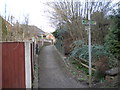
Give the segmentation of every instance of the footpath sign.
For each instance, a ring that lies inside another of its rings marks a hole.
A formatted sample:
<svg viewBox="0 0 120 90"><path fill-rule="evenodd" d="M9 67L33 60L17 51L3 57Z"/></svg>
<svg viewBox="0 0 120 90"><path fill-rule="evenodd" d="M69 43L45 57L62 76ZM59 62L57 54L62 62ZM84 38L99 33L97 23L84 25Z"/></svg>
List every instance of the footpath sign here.
<svg viewBox="0 0 120 90"><path fill-rule="evenodd" d="M90 20L91 21L87 20L82 20L82 24L89 25L89 23L92 25L96 25L96 21Z"/></svg>

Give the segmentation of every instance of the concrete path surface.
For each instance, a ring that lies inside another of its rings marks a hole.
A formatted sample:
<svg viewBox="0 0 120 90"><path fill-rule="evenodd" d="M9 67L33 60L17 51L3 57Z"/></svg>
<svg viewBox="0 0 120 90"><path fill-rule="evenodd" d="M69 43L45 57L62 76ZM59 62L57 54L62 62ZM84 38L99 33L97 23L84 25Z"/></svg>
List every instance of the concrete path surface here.
<svg viewBox="0 0 120 90"><path fill-rule="evenodd" d="M78 82L74 79L68 75L67 74L64 69L65 69L65 64L64 66L63 61L61 57L58 53L57 48L56 50L55 46L51 45L49 46L45 46L45 47L41 49L39 57L39 88L84 88L87 86L85 85L84 85L79 82Z"/></svg>

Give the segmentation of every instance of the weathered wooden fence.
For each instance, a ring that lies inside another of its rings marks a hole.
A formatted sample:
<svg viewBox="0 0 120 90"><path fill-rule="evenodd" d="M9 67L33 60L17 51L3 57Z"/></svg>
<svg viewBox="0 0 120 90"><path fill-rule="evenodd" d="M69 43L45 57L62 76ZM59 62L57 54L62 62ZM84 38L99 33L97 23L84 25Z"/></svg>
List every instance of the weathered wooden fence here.
<svg viewBox="0 0 120 90"><path fill-rule="evenodd" d="M1 42L0 45L2 45L2 53L0 53L1 56L2 54L2 61L1 59L2 65L2 88L30 88L32 87L33 73L33 69L34 71L33 67L34 66L33 63L34 52L33 54L34 47L32 42Z"/></svg>
<svg viewBox="0 0 120 90"><path fill-rule="evenodd" d="M0 90L2 87L2 45L0 43Z"/></svg>

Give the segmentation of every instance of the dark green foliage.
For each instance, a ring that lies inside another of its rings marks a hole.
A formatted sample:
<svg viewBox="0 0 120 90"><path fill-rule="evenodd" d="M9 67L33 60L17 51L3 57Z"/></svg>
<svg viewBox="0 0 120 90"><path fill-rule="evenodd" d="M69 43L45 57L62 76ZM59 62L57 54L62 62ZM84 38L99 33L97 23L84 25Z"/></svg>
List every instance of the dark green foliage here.
<svg viewBox="0 0 120 90"><path fill-rule="evenodd" d="M55 45L58 50L62 53L64 53L63 40L63 38L64 40L63 35L65 31L60 29L58 29L54 32L53 33L54 37L55 35L56 41Z"/></svg>
<svg viewBox="0 0 120 90"><path fill-rule="evenodd" d="M56 39L63 40L63 35L65 31L60 29L57 29L56 31L52 33L55 37Z"/></svg>
<svg viewBox="0 0 120 90"><path fill-rule="evenodd" d="M118 61L117 63L117 61L111 53L107 51L105 46L103 45L92 45L92 63L96 62L96 61L100 60L104 57L108 58L106 60L108 59L109 68L111 68L117 66ZM88 45L85 45L84 41L78 40L79 41L75 41L72 45L72 49L73 48L71 51L69 58L69 59L73 57L74 58L78 59L82 59L89 60L88 49Z"/></svg>
<svg viewBox="0 0 120 90"><path fill-rule="evenodd" d="M105 43L107 50L111 53L119 60L120 58L120 10L117 15L113 16L111 16L111 21L112 21L109 34L106 36L106 43Z"/></svg>
<svg viewBox="0 0 120 90"><path fill-rule="evenodd" d="M82 58L88 60L88 45L86 45L85 46L84 41L78 40L77 42L76 40L73 44L74 47L71 52L71 56L77 58ZM94 61L98 60L101 56L109 56L109 54L106 50L104 46L100 45L92 45L92 60Z"/></svg>
<svg viewBox="0 0 120 90"><path fill-rule="evenodd" d="M109 68L115 67L117 64L117 63L113 56L108 52L107 51L105 46L103 45L92 45L92 64L94 64L96 69L96 72L93 73L95 77L95 78L99 80L105 76L105 71ZM73 42L72 46L73 50L72 48L71 53L69 59L72 60L72 58L77 58L75 59L82 60L80 59L85 60L89 60L88 49L88 45L85 44L84 41L80 40ZM77 66L76 67L80 69L80 70L84 70L84 73L85 71L87 75L88 73L88 69L84 67L84 69L80 63L76 63L76 61L75 61L71 63Z"/></svg>

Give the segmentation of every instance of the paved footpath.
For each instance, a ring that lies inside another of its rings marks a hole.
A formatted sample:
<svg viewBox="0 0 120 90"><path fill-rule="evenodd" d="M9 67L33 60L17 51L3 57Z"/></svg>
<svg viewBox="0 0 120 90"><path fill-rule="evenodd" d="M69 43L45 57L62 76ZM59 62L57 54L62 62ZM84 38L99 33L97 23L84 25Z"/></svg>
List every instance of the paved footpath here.
<svg viewBox="0 0 120 90"><path fill-rule="evenodd" d="M79 82L78 82L69 75L67 75L67 74L64 69L65 69L65 65L63 65L63 61L61 57L58 53L57 48L56 50L55 46L51 45L50 46L46 46L43 48L42 49L40 52L39 59L39 88L84 88L88 86L82 84Z"/></svg>

